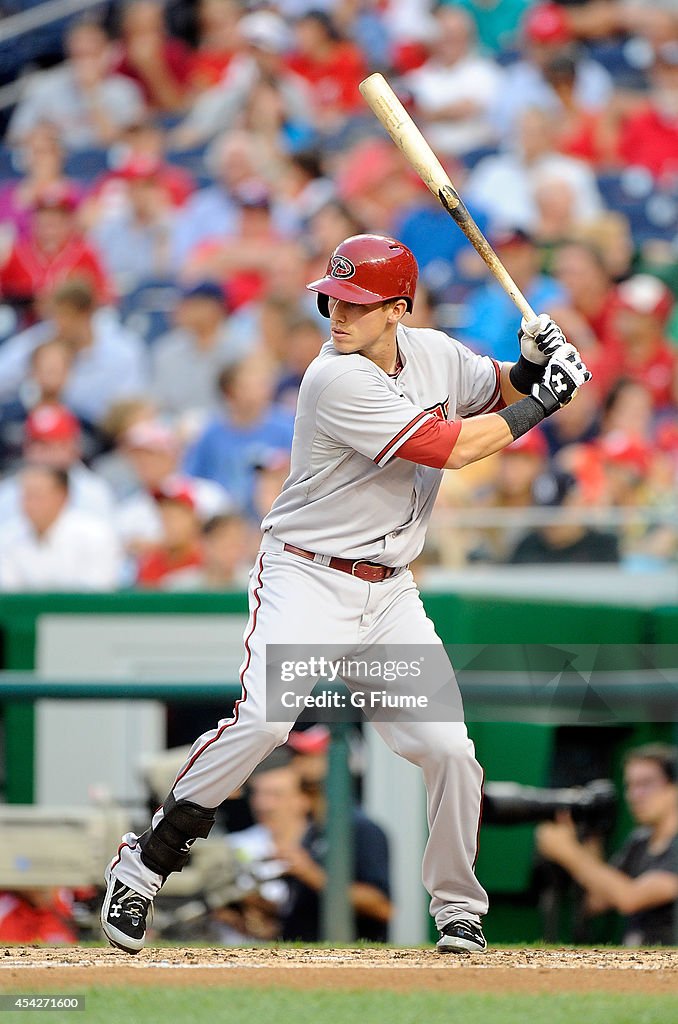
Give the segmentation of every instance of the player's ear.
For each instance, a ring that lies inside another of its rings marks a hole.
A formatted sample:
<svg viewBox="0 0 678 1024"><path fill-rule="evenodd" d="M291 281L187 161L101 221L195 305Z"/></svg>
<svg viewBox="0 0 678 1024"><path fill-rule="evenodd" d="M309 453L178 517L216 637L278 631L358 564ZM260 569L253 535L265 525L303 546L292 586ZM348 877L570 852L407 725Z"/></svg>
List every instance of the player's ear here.
<svg viewBox="0 0 678 1024"><path fill-rule="evenodd" d="M390 322L395 323L399 322L407 311L408 307L407 300L399 298L395 300L390 300L387 304L388 308L388 318Z"/></svg>

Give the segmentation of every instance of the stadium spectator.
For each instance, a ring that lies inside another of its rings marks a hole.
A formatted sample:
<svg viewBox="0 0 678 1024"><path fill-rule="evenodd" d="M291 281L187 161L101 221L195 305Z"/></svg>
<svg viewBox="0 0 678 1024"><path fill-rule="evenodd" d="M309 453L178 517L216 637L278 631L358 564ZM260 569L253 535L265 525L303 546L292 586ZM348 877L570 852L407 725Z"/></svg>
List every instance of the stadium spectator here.
<svg viewBox="0 0 678 1024"><path fill-rule="evenodd" d="M189 82L192 64L192 56L187 46L180 40L168 35L165 24L163 3L156 0L126 0L121 14L119 51L113 65L114 71L135 82L141 91L148 106L153 110L164 113L177 113L183 111L189 98Z"/></svg>
<svg viewBox="0 0 678 1024"><path fill-rule="evenodd" d="M241 118L258 86L262 84L273 88L284 111L283 121L290 127L292 139L296 130L302 130L308 126L310 113L312 109L311 96L304 80L286 67L284 57L290 46L290 33L285 21L271 10L258 10L244 16L238 26L243 45L241 53L234 58L224 79L198 96L187 116L172 134L173 145L180 149L195 147L206 143L221 133L238 127Z"/></svg>
<svg viewBox="0 0 678 1024"><path fill-rule="evenodd" d="M140 338L121 326L114 308L98 308L92 288L87 281L74 279L65 282L54 291L48 302L49 319L10 339L0 350L0 395L14 395L26 372L33 349L45 340L56 336L69 346L73 353L73 363L64 395L65 402L74 413L88 422L97 424L114 401L141 394L146 390L148 378L145 351Z"/></svg>
<svg viewBox="0 0 678 1024"><path fill-rule="evenodd" d="M624 924L623 945L635 946L675 945L674 905L678 895L678 796L676 788L677 770L676 749L662 744L649 744L630 749L625 757L624 784L626 801L637 826L616 855L606 864L595 849L580 840L571 819L564 813L557 821L540 824L536 832L538 850L543 856L561 866L585 892L588 914L594 915L613 909L623 916Z"/></svg>
<svg viewBox="0 0 678 1024"><path fill-rule="evenodd" d="M238 901L217 911L215 915L219 923L220 940L225 944L240 944L253 938L260 941L279 938L283 930L284 917L290 898L291 880L287 876L288 864L277 851L299 850L299 845L308 827L310 801L303 791L297 774L291 766L288 751L276 751L257 767L247 782L248 799L254 824L244 829L229 833L228 842L238 857L243 875L248 881L248 889Z"/></svg>
<svg viewBox="0 0 678 1024"><path fill-rule="evenodd" d="M471 478L468 492L462 492L462 504L491 508L513 510L531 508L534 481L548 468L548 446L542 430L536 429L520 437L491 460L487 477ZM471 562L503 562L523 535L524 527L512 524L463 532L464 558ZM444 536L436 539L441 560L448 565L459 564L458 540ZM444 498L454 497L447 493Z"/></svg>
<svg viewBox="0 0 678 1024"><path fill-rule="evenodd" d="M572 55L576 63L574 94L580 109L597 111L605 108L613 95L613 83L610 75L602 65L590 57L572 50L573 35L570 10L551 2L535 4L528 12L523 22L523 40L521 58L506 69L501 89L493 109L493 120L502 139L507 143L514 137L520 117L530 109L540 109L557 118L564 112L559 97L545 76L545 69L555 58L565 54Z"/></svg>
<svg viewBox="0 0 678 1024"><path fill-rule="evenodd" d="M505 52L510 52L514 49L522 18L534 0L442 0L443 5L452 4L467 11L474 19L480 47L482 52L492 57Z"/></svg>
<svg viewBox="0 0 678 1024"><path fill-rule="evenodd" d="M644 384L652 396L655 411L662 412L678 405L678 353L667 339L665 333L667 321L673 306L673 298L668 288L654 276L639 273L618 286L617 291L618 306L614 320L614 329L620 345L618 373Z"/></svg>
<svg viewBox="0 0 678 1024"><path fill-rule="evenodd" d="M292 411L296 410L297 397L303 376L310 363L318 354L325 339L320 325L316 319L308 316L302 316L288 323L288 335L283 358L283 364L280 368L274 398L276 402Z"/></svg>
<svg viewBox="0 0 678 1024"><path fill-rule="evenodd" d="M236 0L199 0L197 13L198 37L196 50L192 57L189 83L194 93L199 93L219 83L225 75L239 47L238 24L241 14L241 8Z"/></svg>
<svg viewBox="0 0 678 1024"><path fill-rule="evenodd" d="M503 88L503 72L494 62L477 54L474 23L468 12L456 7L444 6L434 11L435 29L428 46L430 56L423 65L403 76L403 86L412 97L418 119L435 149L442 154L458 156L494 143L496 136L488 114Z"/></svg>
<svg viewBox="0 0 678 1024"><path fill-rule="evenodd" d="M154 493L153 497L157 504L161 525L161 537L139 555L136 582L140 586L148 588L171 588L175 577L188 570L194 569L202 565L203 555L200 543L200 523L195 496L189 485L182 483L174 485L166 485L160 490Z"/></svg>
<svg viewBox="0 0 678 1024"><path fill-rule="evenodd" d="M3 518L3 529L0 544L0 587L3 591L96 590L113 590L118 585L120 573L120 554L117 540L109 519L76 507L69 502L69 473L55 466L32 465L22 470L19 483L20 512Z"/></svg>
<svg viewBox="0 0 678 1024"><path fill-rule="evenodd" d="M100 218L90 232L90 239L98 253L119 294L129 293L146 281L166 278L170 274L171 260L171 244L174 209L169 192L162 180L162 164L152 158L135 157L127 161L118 171L118 177L125 182L125 205Z"/></svg>
<svg viewBox="0 0 678 1024"><path fill-rule="evenodd" d="M54 125L42 121L28 132L14 158L24 175L18 182L0 183L0 221L3 225L3 238L7 231L7 246L17 237L25 239L30 236L34 209L41 196L60 190L70 193L77 199L79 195L78 186L66 177L64 171L63 148Z"/></svg>
<svg viewBox="0 0 678 1024"><path fill-rule="evenodd" d="M179 471L181 445L177 433L158 420L143 418L132 425L119 437L118 451L132 471L134 479L133 489L118 504L116 510L116 526L126 549L133 554L141 552L158 541L161 536L162 525L154 495L166 491L185 491L193 496L199 519L204 521L215 515L231 511L233 501L223 487L211 480L197 479Z"/></svg>
<svg viewBox="0 0 678 1024"><path fill-rule="evenodd" d="M61 405L50 404L34 408L26 419L24 427L23 462L27 465L48 466L67 473L71 505L86 512L106 518L112 514L113 498L109 486L82 462L82 437L79 423L70 411ZM0 481L0 520L5 520L17 514L20 506L20 472L16 471Z"/></svg>
<svg viewBox="0 0 678 1024"><path fill-rule="evenodd" d="M258 351L221 372L219 379L219 386L223 402L222 409L207 425L204 430L187 452L184 462L184 470L191 475L219 482L233 498L242 512L249 516L256 515L253 505L254 476L257 457L266 449L290 450L293 426L293 415L271 403L274 387L274 370L269 357Z"/></svg>
<svg viewBox="0 0 678 1024"><path fill-rule="evenodd" d="M140 119L144 112L143 97L138 87L127 78L112 72L113 53L109 39L101 26L92 21L83 20L72 25L67 31L65 41L67 60L53 69L35 74L29 79L25 94L17 106L8 128L8 139L14 145L19 144L36 124L47 121L57 128L62 144L71 151L95 147L106 147L114 143L128 125Z"/></svg>
<svg viewBox="0 0 678 1024"><path fill-rule="evenodd" d="M129 207L129 178L135 179L139 169L153 167L155 179L173 208L181 208L196 188L195 180L190 171L169 161L166 152L166 134L162 126L149 119L145 119L128 127L119 143L109 155L109 161L112 169L94 182L94 186L83 205L81 219L89 229L94 229L101 219Z"/></svg>
<svg viewBox="0 0 678 1024"><path fill-rule="evenodd" d="M78 938L77 924L73 916L72 896L68 891L61 889L0 890L0 943L26 945L32 944L59 945L76 943Z"/></svg>
<svg viewBox="0 0 678 1024"><path fill-rule="evenodd" d="M582 242L572 242L559 247L554 260L554 275L567 291L570 303L576 312L580 314L589 326L595 338L606 348L614 339L616 310L618 306L618 297L600 251L593 245Z"/></svg>
<svg viewBox="0 0 678 1024"><path fill-rule="evenodd" d="M72 363L72 353L68 346L58 339L51 339L38 346L32 353L27 374L14 398L0 404L0 471L5 471L20 459L23 447L25 422L32 409L38 406L61 404Z"/></svg>
<svg viewBox="0 0 678 1024"><path fill-rule="evenodd" d="M393 232L395 221L404 208L420 202L421 188L419 180L404 171L402 161L394 147L381 139L369 139L359 143L343 155L335 170L338 195L354 219L370 225L373 231L389 234Z"/></svg>
<svg viewBox="0 0 678 1024"><path fill-rule="evenodd" d="M364 55L355 43L343 38L331 16L321 10L310 10L299 17L294 26L294 47L287 61L289 67L309 84L314 111L313 120L325 134L336 134L344 125L347 119L364 113L364 104L357 85L369 74Z"/></svg>
<svg viewBox="0 0 678 1024"><path fill-rule="evenodd" d="M647 103L644 108L628 118L622 126L619 141L619 154L624 162L645 167L658 179L674 185L678 174L678 39L660 45L656 50L651 75L651 87Z"/></svg>
<svg viewBox="0 0 678 1024"><path fill-rule="evenodd" d="M104 450L93 458L91 466L98 476L106 481L112 489L116 504L126 498L138 488L139 482L124 449L124 438L128 431L136 424L156 419L158 414L156 406L146 397L122 399L112 404L106 415L99 423L99 431L104 443Z"/></svg>
<svg viewBox="0 0 678 1024"><path fill-rule="evenodd" d="M238 227L238 206L235 196L239 189L250 186L253 182L260 185L263 181L254 137L242 130L224 134L207 153L206 162L214 182L193 194L186 203L175 222L172 246L174 270L180 271L191 251L207 239L217 236L230 236Z"/></svg>
<svg viewBox="0 0 678 1024"><path fill-rule="evenodd" d="M478 351L492 356L499 361L515 359L517 332L520 326L521 316L502 287L493 278L470 295L468 302L468 318L456 335ZM540 253L532 238L520 228L509 228L504 231L497 231L492 235L494 247L514 280L534 309L551 310L565 302L565 290L555 281L539 272Z"/></svg>
<svg viewBox="0 0 678 1024"><path fill-rule="evenodd" d="M613 97L608 105L601 110L588 108L582 104L577 93L577 60L573 53L566 52L554 55L543 68L544 79L557 98L560 106L557 119L557 148L560 152L585 161L600 169L616 165L618 140L617 121L613 108L620 106L619 96Z"/></svg>
<svg viewBox="0 0 678 1024"><path fill-rule="evenodd" d="M27 238L17 238L0 268L0 291L5 301L27 311L28 318L35 314L36 300L66 280L77 277L90 282L99 302L106 303L113 299L113 289L98 255L81 234L75 215L78 200L77 195L69 185L55 183L36 196L30 218L30 229Z"/></svg>
<svg viewBox="0 0 678 1024"><path fill-rule="evenodd" d="M590 222L602 212L603 206L593 171L583 162L556 151L557 120L546 112L535 108L524 111L519 120L516 136L504 151L481 160L469 176L466 192L470 200L482 208L494 223L517 225L528 231L534 231L540 221L536 192L540 184L546 181L555 182L557 188L568 187L571 194L577 196L576 221L582 223Z"/></svg>
<svg viewBox="0 0 678 1024"><path fill-rule="evenodd" d="M246 338L233 336L229 328L227 303L222 287L213 281L200 281L184 288L181 299L174 312L175 326L171 332L157 339L151 353L151 391L161 410L169 415L176 416L191 412L204 415L216 405L218 397L217 380L221 370L242 358L248 351L249 345Z"/></svg>
<svg viewBox="0 0 678 1024"><path fill-rule="evenodd" d="M563 521L540 527L527 533L518 543L508 559L510 564L531 564L616 563L619 559L618 541L614 534L601 532L586 526L575 519L570 520L565 516ZM580 484L571 474L561 471L543 474L533 484L533 502L539 507L565 510L586 508L586 500Z"/></svg>
<svg viewBox="0 0 678 1024"><path fill-rule="evenodd" d="M286 874L290 887L290 895L283 914L282 938L292 941L316 941L320 933L320 896L326 884L326 874L323 865L327 845L325 836L326 804L325 784L328 770L329 731L322 727L308 730L311 735L293 729L287 744L295 753L291 767L297 774L301 791L308 798L310 809L310 824L298 843L277 844L277 853L287 864ZM359 938L369 941L384 942L388 937L388 923L394 910L390 897L390 861L388 841L385 833L358 805L352 809L353 844L354 848L353 880L349 892L354 915L355 931Z"/></svg>
<svg viewBox="0 0 678 1024"><path fill-rule="evenodd" d="M201 525L200 542L201 559L199 565L174 571L171 576L163 580L163 588L174 591L219 591L241 589L247 585L250 564L251 532L248 524L239 516L231 513L213 516Z"/></svg>
<svg viewBox="0 0 678 1024"><path fill-rule="evenodd" d="M277 250L282 241L273 221L270 194L267 188L253 183L239 188L234 197L238 206L237 227L228 238L213 233L189 253L183 273L184 280L191 281L206 279L219 282L227 290L231 306L235 309L258 299L262 296L268 271L279 259Z"/></svg>
<svg viewBox="0 0 678 1024"><path fill-rule="evenodd" d="M308 220L328 202L335 197L335 184L325 175L319 150L302 150L291 154L271 185L276 207L276 223L286 236L293 237L305 229Z"/></svg>
<svg viewBox="0 0 678 1024"><path fill-rule="evenodd" d="M285 450L270 449L262 451L256 458L254 467L256 471L254 485L253 503L256 516L256 520L261 520L268 514L274 501L280 493L283 485L290 472L290 453Z"/></svg>
<svg viewBox="0 0 678 1024"><path fill-rule="evenodd" d="M653 435L653 396L645 384L627 377L621 377L616 381L603 402L601 412L601 436L618 431L627 433L644 442L650 442Z"/></svg>

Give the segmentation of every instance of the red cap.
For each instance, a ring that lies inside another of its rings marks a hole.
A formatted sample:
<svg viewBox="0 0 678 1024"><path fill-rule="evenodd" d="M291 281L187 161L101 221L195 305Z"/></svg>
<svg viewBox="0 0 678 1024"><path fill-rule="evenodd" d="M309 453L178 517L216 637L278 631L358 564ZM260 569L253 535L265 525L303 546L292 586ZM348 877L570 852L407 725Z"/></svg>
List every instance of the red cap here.
<svg viewBox="0 0 678 1024"><path fill-rule="evenodd" d="M606 462L627 467L633 469L641 476L648 471L651 460L651 451L647 445L638 438L620 431L614 431L600 438L599 447L602 458Z"/></svg>
<svg viewBox="0 0 678 1024"><path fill-rule="evenodd" d="M558 5L554 3L542 3L532 8L527 14L523 23L524 32L527 39L532 42L551 44L567 43L573 39L573 33L565 11Z"/></svg>
<svg viewBox="0 0 678 1024"><path fill-rule="evenodd" d="M196 508L196 498L193 490L186 481L177 481L168 483L153 492L152 495L155 501L159 503L169 501L185 505L193 512Z"/></svg>
<svg viewBox="0 0 678 1024"><path fill-rule="evenodd" d="M293 730L288 737L287 743L297 754L308 755L323 754L328 751L330 740L330 732L327 726L319 723L306 730Z"/></svg>
<svg viewBox="0 0 678 1024"><path fill-rule="evenodd" d="M34 409L27 418L25 425L25 438L26 442L37 441L67 441L77 439L80 435L80 426L76 417L66 407L45 405Z"/></svg>
<svg viewBox="0 0 678 1024"><path fill-rule="evenodd" d="M657 278L649 274L637 274L620 284L617 289L618 298L622 307L641 314L657 316L664 322L668 319L674 303L673 295L666 285Z"/></svg>
<svg viewBox="0 0 678 1024"><path fill-rule="evenodd" d="M142 154L130 155L125 162L121 165L117 172L118 175L128 181L135 180L144 180L156 177L159 173L162 167L160 160L154 157Z"/></svg>
<svg viewBox="0 0 678 1024"><path fill-rule="evenodd" d="M351 152L338 177L337 186L340 197L345 201L350 201L370 190L381 185L385 178L395 172L403 172L403 166L394 147L380 140L372 140L358 146Z"/></svg>
<svg viewBox="0 0 678 1024"><path fill-rule="evenodd" d="M533 429L520 436L504 449L504 454L525 454L544 457L548 454L548 446L545 438L542 432L537 429Z"/></svg>
<svg viewBox="0 0 678 1024"><path fill-rule="evenodd" d="M32 205L33 210L37 210L58 209L72 212L78 207L78 197L76 191L67 183L56 183L42 189L36 196Z"/></svg>
<svg viewBox="0 0 678 1024"><path fill-rule="evenodd" d="M308 284L307 288L318 293L318 308L323 316L329 317L328 296L360 304L366 304L404 297L411 312L418 276L417 262L412 252L400 242L390 237L373 234L362 234L349 237L338 245L328 262L325 277Z"/></svg>

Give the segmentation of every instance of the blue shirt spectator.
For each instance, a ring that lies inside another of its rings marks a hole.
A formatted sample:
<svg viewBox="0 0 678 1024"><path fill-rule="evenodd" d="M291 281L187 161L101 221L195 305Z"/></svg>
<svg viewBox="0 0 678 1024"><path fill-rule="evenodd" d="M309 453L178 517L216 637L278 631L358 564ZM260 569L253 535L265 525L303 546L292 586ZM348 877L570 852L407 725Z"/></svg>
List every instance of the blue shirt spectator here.
<svg viewBox="0 0 678 1024"><path fill-rule="evenodd" d="M489 281L471 294L468 304L468 319L454 332L458 338L478 351L490 355L500 361L515 361L519 353L517 335L521 320L521 314L501 286L496 281ZM530 236L519 227L495 231L491 237L494 247L509 273L534 310L548 313L556 306L567 302L565 291L560 284L548 277L538 273L539 251Z"/></svg>
<svg viewBox="0 0 678 1024"><path fill-rule="evenodd" d="M256 519L253 497L256 467L260 460L262 452L272 449L290 451L292 442L294 418L290 412L272 403L274 384L274 373L268 357L260 352L256 352L222 372L219 379L219 388L224 400L224 407L206 426L202 433L188 450L185 457L184 469L189 475L217 481L226 489L245 514Z"/></svg>

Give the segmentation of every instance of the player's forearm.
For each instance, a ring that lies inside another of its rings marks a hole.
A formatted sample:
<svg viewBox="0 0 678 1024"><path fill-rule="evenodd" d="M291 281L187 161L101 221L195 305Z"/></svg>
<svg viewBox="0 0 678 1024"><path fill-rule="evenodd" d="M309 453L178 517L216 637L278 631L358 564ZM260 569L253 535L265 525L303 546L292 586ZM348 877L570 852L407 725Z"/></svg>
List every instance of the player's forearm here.
<svg viewBox="0 0 678 1024"><path fill-rule="evenodd" d="M494 413L490 413L471 419L462 421L461 428L456 442L444 467L446 469L459 469L471 463L475 462L499 451L511 443L514 439L508 424L505 419Z"/></svg>
<svg viewBox="0 0 678 1024"><path fill-rule="evenodd" d="M357 913L368 916L385 923L389 921L392 915L392 904L382 891L372 884L355 882L350 886L350 897L353 908Z"/></svg>
<svg viewBox="0 0 678 1024"><path fill-rule="evenodd" d="M525 397L525 392L521 392L516 389L511 382L510 377L510 372L515 363L505 362L501 364L500 377L500 388L502 398L506 406L510 405Z"/></svg>

